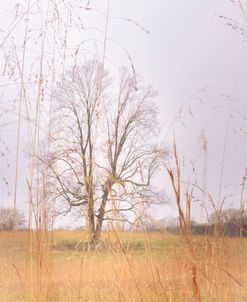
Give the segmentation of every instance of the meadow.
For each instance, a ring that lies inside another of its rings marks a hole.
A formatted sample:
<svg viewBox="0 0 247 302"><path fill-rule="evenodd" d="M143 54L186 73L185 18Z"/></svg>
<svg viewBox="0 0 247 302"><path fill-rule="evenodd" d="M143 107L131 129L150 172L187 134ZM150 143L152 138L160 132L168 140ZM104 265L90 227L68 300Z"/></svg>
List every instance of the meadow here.
<svg viewBox="0 0 247 302"><path fill-rule="evenodd" d="M175 235L164 232L104 232L101 245L98 250L90 251L85 244L87 234L83 232L69 231L56 231L52 233L4 232L0 233L0 293L1 301L8 302L18 302L47 301L51 302L118 301L196 301L193 292L191 266L192 262L197 269L197 275L200 294L200 301L247 301L247 243L245 239L233 238L216 238L205 236L196 236L191 240L195 251L195 256L193 260L186 243L179 235Z"/></svg>

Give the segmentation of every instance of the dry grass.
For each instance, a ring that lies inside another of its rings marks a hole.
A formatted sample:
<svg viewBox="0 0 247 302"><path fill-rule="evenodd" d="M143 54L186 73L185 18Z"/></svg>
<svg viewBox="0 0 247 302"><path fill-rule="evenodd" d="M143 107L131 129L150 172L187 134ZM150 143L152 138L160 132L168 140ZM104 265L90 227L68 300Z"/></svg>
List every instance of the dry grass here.
<svg viewBox="0 0 247 302"><path fill-rule="evenodd" d="M27 280L25 275L28 247L28 233L1 233L0 240L0 257L1 261L0 280L1 285L0 290L1 301L55 301L59 302L76 301L193 301L193 291L190 268L191 258L186 245L182 244L178 236L162 233L149 233L149 239L150 251L146 249L145 233L120 233L121 242L127 252L123 254L112 234L104 234L104 239L109 247L96 252L71 249L68 242L74 242L78 243L86 239L86 234L77 232L54 232L53 262L46 256L50 253L43 253L41 268L42 272L41 281L37 276L36 250L33 246L32 280ZM245 240L225 238L220 241L220 249L215 249L213 238L195 237L194 241L198 279L201 295L201 301L245 301L247 294L247 259L246 255L247 245ZM62 250L55 248L63 243L66 247ZM41 292L37 293L40 286L41 282Z"/></svg>

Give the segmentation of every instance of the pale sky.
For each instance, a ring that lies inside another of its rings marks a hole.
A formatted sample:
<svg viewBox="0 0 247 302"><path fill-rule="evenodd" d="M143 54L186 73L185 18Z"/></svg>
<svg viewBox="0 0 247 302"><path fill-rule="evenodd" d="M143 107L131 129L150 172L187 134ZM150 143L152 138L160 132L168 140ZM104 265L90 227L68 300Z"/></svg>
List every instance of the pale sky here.
<svg viewBox="0 0 247 302"><path fill-rule="evenodd" d="M184 181L193 180L191 161L195 164L198 183L202 186L203 160L200 133L204 131L208 144L209 151L207 165L207 189L218 199L220 176L223 172L222 196L232 195L228 201L238 208L242 178L247 162L247 84L247 47L246 36L239 33L226 23L230 21L219 16L223 16L243 24L243 28L247 30L247 24L238 5L229 0L154 0L110 0L110 17L108 31L108 40L106 49L107 65L114 70L123 65L129 65L129 60L123 49L111 40L116 40L129 52L136 70L146 84L151 84L159 93L156 100L160 113L159 117L161 125L160 141L170 146L174 134L184 165ZM16 134L16 115L2 117L2 125L9 121L14 123L9 126L1 126L0 135L11 151L8 156L9 168L5 157L1 159L1 204L5 206L12 204ZM176 214L171 191L164 170L157 176L157 183L167 191L172 203L152 212L158 218ZM20 208L26 197L26 164L23 153L26 131L22 129L21 137L22 144L18 193L18 201ZM88 11L82 10L81 17L85 24L104 30L105 19L102 14L94 10ZM10 0L7 4L4 0L0 2L1 15L0 28L9 28L11 20L7 11L16 1ZM106 13L107 1L96 0L90 2L90 7ZM86 39L103 39L102 35L92 28L87 30ZM86 43L88 49L101 53L101 45L93 40ZM73 45L84 39L70 29L69 40ZM17 36L16 41L20 38L24 24L19 24L12 34ZM150 32L149 34L134 24L115 17L127 18L137 23ZM5 89L0 95L11 97L11 92ZM195 206L194 216L199 219L200 214L197 206ZM74 1L79 6L85 6L88 1ZM222 166L224 143L226 147L223 170ZM9 188L4 185L4 176L8 180ZM40 1L42 9L46 7L46 1ZM1 40L6 36L0 33Z"/></svg>

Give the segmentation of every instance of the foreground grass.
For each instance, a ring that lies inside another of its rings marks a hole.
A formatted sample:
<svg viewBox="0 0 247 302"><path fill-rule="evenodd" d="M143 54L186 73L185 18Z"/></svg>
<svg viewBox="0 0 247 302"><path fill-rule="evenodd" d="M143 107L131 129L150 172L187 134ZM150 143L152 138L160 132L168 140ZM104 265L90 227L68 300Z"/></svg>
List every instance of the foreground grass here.
<svg viewBox="0 0 247 302"><path fill-rule="evenodd" d="M247 240L228 238L221 239L216 242L213 238L197 237L193 239L196 252L196 259L191 259L185 243L177 236L164 233L135 233L127 232L119 234L121 245L113 233L105 233L100 250L91 252L82 245L86 240L86 234L82 232L54 232L52 246L46 243L52 234L34 234L28 239L28 233L23 232L19 233L0 233L0 301L7 302L24 302L49 301L53 302L116 301L193 301L190 264L195 261L198 271L198 279L201 295L201 301L247 301Z"/></svg>

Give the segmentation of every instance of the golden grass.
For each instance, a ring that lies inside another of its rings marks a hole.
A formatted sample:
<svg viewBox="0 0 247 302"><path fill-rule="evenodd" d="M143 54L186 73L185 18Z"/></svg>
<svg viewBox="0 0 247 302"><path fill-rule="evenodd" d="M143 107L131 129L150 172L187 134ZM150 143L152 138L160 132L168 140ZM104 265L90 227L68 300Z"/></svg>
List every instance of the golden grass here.
<svg viewBox="0 0 247 302"><path fill-rule="evenodd" d="M0 293L1 301L7 302L12 301L52 301L56 302L103 301L193 301L193 290L191 282L190 255L186 247L180 240L178 236L163 233L149 233L150 252L146 252L145 233L119 233L124 248L130 247L125 255L120 249L112 234L104 234L104 239L111 243L112 249L106 249L96 252L82 251L69 248L62 250L57 249L58 244L72 242L79 242L86 239L86 234L82 232L54 232L54 247L52 253L52 260L48 257L49 252L44 253L41 262L41 279L37 278L37 261L35 245L33 249L32 266L32 280L26 276L26 265L28 249L28 234L23 232L19 233L0 233ZM212 238L196 237L194 242L198 272L198 283L200 287L202 301L244 301L247 296L247 244L245 240L226 238L221 240L219 249L215 246Z"/></svg>

